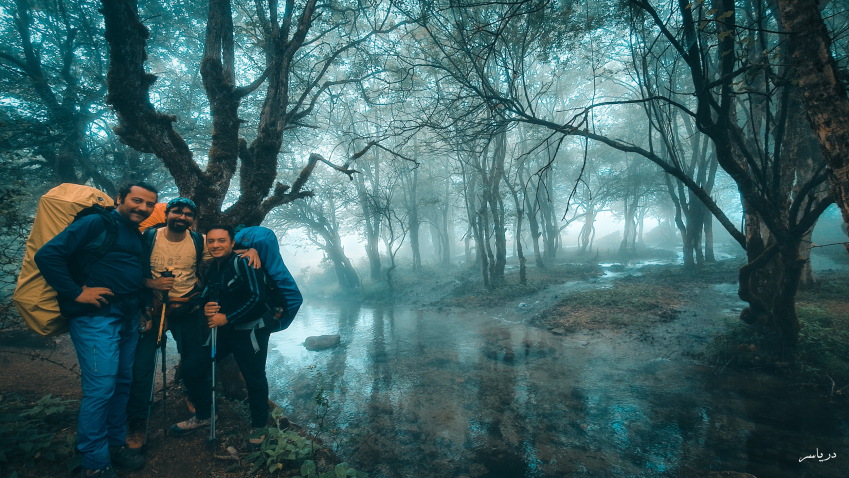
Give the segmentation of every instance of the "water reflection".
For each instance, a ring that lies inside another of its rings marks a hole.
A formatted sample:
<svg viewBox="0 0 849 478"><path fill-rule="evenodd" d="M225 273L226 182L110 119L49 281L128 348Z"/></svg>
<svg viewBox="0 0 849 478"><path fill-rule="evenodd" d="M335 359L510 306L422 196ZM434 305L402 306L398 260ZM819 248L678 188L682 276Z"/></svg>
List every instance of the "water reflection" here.
<svg viewBox="0 0 849 478"><path fill-rule="evenodd" d="M810 404L780 388L780 384L768 377L715 374L714 370L677 357L670 359L668 351L650 341L621 340L613 331L561 337L508 320L495 320L462 311L429 309L336 307L307 304L288 331L273 335L268 364L272 399L281 404L293 421L309 427L337 449L340 456L375 477L431 477L476 476L499 477L609 476L707 476L709 471L731 470L763 476L844 476L849 430L846 413L820 400ZM310 353L301 345L308 335L340 334L342 345L334 350ZM838 456L829 462L798 462L799 457L812 453L815 447ZM330 402L327 410L314 404L318 393Z"/></svg>

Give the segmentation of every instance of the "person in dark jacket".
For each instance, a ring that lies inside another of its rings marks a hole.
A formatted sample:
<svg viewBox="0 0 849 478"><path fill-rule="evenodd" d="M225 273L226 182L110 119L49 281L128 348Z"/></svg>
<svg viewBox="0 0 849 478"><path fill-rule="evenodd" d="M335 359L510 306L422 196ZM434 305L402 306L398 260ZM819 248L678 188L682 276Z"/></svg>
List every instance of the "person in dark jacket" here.
<svg viewBox="0 0 849 478"><path fill-rule="evenodd" d="M207 249L213 259L204 272L205 284L202 300L208 328L219 328L216 361L233 353L247 388L252 427L260 429L266 427L268 420L268 384L265 369L270 330L263 328L241 328L258 320L266 310L268 289L265 280L265 270L252 268L246 259L234 254L235 241L233 229L227 226L214 226L207 231L206 240ZM189 419L173 425L169 431L172 436L182 436L198 428L209 425L211 412L211 391L192 398L195 408L195 415ZM208 374L208 364L203 367L185 367L182 373L190 376Z"/></svg>
<svg viewBox="0 0 849 478"><path fill-rule="evenodd" d="M132 375L133 361L138 338L139 316L139 295L143 287L142 245L138 226L153 210L158 194L155 188L145 183L138 182L122 187L119 191L115 210L111 212L117 227L115 242L102 258L86 266L85 276L81 277L75 269L77 260L93 244L102 239L108 219L96 214L86 216L74 222L42 247L35 255L35 261L47 283L56 290L61 311L69 320L69 331L80 366L83 396L80 405L77 435L77 448L81 454L85 476L116 476L112 466L126 470L137 470L144 466L144 458L125 447L127 414L126 409Z"/></svg>

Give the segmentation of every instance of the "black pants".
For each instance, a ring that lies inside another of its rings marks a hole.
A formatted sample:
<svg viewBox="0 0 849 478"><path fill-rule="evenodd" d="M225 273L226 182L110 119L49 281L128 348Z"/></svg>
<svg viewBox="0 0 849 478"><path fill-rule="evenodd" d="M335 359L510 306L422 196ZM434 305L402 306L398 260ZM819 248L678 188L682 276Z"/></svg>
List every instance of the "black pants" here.
<svg viewBox="0 0 849 478"><path fill-rule="evenodd" d="M266 427L268 420L268 399L269 391L265 368L270 331L261 329L255 332L259 350L255 352L251 337L251 331L243 330L235 330L231 327L219 327L216 359L218 362L232 352L247 387L252 427ZM183 352L183 379L189 389L189 395L196 408L196 415L199 420L209 418L211 411L211 390L209 386L209 375L211 360L209 347L205 346L203 356L189 357ZM188 386L190 382L200 387L200 376L207 377L206 386L201 393L193 393L192 387Z"/></svg>
<svg viewBox="0 0 849 478"><path fill-rule="evenodd" d="M207 330L201 310L192 314L167 321L169 329L173 335L185 369L187 359L199 362L195 367L206 367L206 374L191 374L193 379L187 381L184 374L183 383L189 391L190 398L210 390L209 366L210 362L209 348L205 347ZM154 359L157 347L156 342L160 318L156 317L150 330L142 334L138 342L133 370L133 379L127 411L129 422L137 422L145 420L147 416L154 376L158 372L154 368ZM166 338L164 333L162 338L164 346ZM161 358L157 367L161 367Z"/></svg>

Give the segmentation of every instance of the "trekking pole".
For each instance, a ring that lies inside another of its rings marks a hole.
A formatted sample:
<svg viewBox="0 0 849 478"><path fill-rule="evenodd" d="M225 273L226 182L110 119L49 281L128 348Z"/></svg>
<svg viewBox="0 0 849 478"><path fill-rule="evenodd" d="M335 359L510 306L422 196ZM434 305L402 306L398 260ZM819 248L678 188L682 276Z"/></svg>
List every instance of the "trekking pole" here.
<svg viewBox="0 0 849 478"><path fill-rule="evenodd" d="M211 369L211 376L212 380L211 385L211 401L210 430L209 443L214 445L217 440L216 431L216 363L217 341L217 327L213 327L211 330L210 345L211 343L211 358L212 362Z"/></svg>
<svg viewBox="0 0 849 478"><path fill-rule="evenodd" d="M153 401L154 401L155 383L155 374L159 357L160 350L157 346L154 353L153 371L151 378L149 401L146 417L145 427L144 440L143 448L146 447L148 439Z"/></svg>
<svg viewBox="0 0 849 478"><path fill-rule="evenodd" d="M156 345L162 356L161 366L162 378L162 385L163 403L162 407L163 413L163 436L167 436L167 429L168 425L167 414L167 377L166 373L167 369L165 340L162 339L165 331L165 322L169 291L163 291L162 310L159 326ZM161 273L161 277L174 277L173 273L171 269L167 269ZM155 376L156 362L154 362L153 376ZM151 390L151 402L152 400L153 390Z"/></svg>

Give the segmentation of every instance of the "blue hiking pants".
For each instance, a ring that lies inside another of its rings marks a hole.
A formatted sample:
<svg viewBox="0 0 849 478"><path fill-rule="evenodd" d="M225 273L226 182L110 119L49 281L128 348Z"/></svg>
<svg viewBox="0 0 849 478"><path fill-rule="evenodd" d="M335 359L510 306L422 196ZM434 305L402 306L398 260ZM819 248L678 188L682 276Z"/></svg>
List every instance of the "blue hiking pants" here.
<svg viewBox="0 0 849 478"><path fill-rule="evenodd" d="M80 405L77 434L77 449L83 456L82 464L85 469L101 469L110 465L109 446L120 446L125 444L127 425L126 411L132 379L133 362L138 338L139 317L135 315L131 320L114 316L80 316L69 319L69 331L80 365L83 396Z"/></svg>

